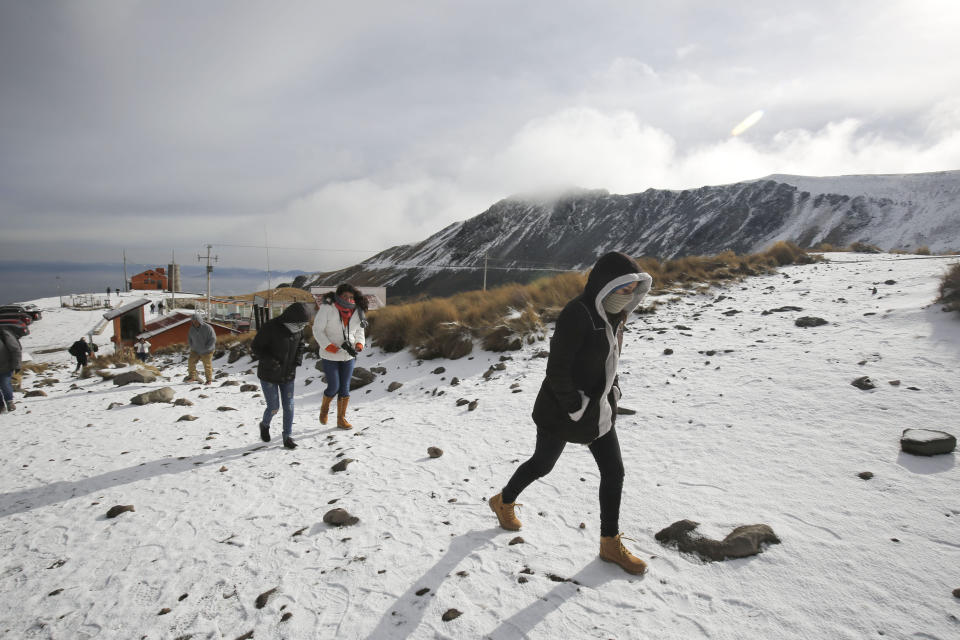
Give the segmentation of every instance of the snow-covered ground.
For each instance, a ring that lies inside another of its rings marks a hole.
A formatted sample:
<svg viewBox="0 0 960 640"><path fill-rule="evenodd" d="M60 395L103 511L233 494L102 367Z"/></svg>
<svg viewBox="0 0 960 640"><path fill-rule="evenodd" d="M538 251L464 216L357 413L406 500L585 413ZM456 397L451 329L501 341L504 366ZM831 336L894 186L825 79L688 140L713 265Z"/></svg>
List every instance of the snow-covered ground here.
<svg viewBox="0 0 960 640"><path fill-rule="evenodd" d="M587 448L570 444L552 473L520 496L523 544L508 544L518 534L500 530L485 502L532 451L536 431L529 417L547 360L532 356L547 343L527 345L486 382L481 375L501 356L476 350L470 360L417 362L408 354L361 353L361 367L385 366L388 372L352 396L349 432L317 423L322 384L313 360L306 361L297 381L296 451L257 440L263 399L222 381L257 382L249 360L214 362L225 376L213 388L182 383L184 364L167 367L168 382L118 387L98 379L71 379L68 367L25 379L27 388L52 375L47 397L20 399L16 413L0 416L6 444L0 453L0 636L12 638L724 638L960 638L960 516L960 474L953 454L924 459L899 452L903 428L943 429L958 435L960 320L932 303L946 259L834 253L831 264L796 266L697 296L662 296L656 315L632 317L621 363L622 404L638 411L617 421L626 469L621 528L651 570L638 578L598 559L598 473ZM702 533L720 539L739 524L767 523L783 541L752 558L708 564L657 543L654 533L681 518L696 520ZM94 315L56 310L47 308L26 344L66 346L97 321ZM167 384L194 406L129 405L134 394ZM322 523L325 512L341 506L361 520L342 529ZM821 316L830 324L802 330L793 323L798 316ZM849 383L866 374L877 388L863 392ZM115 504L136 509L109 520L104 513ZM342 473L329 468L345 456L356 460ZM454 607L463 615L446 623L440 616ZM455 404L460 398L479 401L475 411ZM34 356L64 364L63 353ZM430 445L444 449L442 458L427 457ZM761 315L787 305L803 309ZM276 588L260 609L256 598Z"/></svg>

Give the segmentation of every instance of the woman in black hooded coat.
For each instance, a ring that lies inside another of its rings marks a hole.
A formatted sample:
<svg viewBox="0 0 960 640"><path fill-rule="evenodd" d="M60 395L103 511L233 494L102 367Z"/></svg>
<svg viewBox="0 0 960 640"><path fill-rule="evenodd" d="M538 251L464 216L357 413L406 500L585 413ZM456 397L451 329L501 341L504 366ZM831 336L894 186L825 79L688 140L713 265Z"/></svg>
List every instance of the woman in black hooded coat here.
<svg viewBox="0 0 960 640"><path fill-rule="evenodd" d="M269 321L260 328L251 345L251 351L259 358L257 373L267 406L260 424L260 434L263 441L270 441L269 427L272 417L283 407L283 446L291 450L297 446L292 437L292 426L294 415L294 384L297 368L302 362L304 348L303 329L309 322L309 313L303 303L294 303L287 307L280 316Z"/></svg>
<svg viewBox="0 0 960 640"><path fill-rule="evenodd" d="M509 530L518 530L521 525L514 512L516 498L529 484L550 472L568 442L587 444L600 469L601 559L616 563L630 573L641 574L647 569L645 563L631 554L622 544L618 521L624 472L619 443L615 429L617 404L621 395L616 372L621 348L623 327L629 314L638 306L650 288L652 280L630 256L617 252L611 252L601 257L592 269L583 292L564 307L556 322L545 377L535 403L532 417L538 429L534 455L520 466L500 493L488 500L502 527Z"/></svg>

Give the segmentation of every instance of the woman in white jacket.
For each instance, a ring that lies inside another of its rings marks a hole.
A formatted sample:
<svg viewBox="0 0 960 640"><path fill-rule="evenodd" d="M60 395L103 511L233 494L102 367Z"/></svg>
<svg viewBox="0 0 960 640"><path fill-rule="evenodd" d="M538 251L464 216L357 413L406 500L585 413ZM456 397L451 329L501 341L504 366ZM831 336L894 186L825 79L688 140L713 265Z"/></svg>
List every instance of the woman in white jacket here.
<svg viewBox="0 0 960 640"><path fill-rule="evenodd" d="M364 313L368 307L367 299L352 285L344 283L338 286L335 293L328 293L323 296L313 324L313 334L320 348L323 370L327 380L327 387L323 395L319 419L321 424L327 424L328 410L333 397L337 395L337 426L346 430L353 427L345 418L350 394L350 383L357 353L363 350L365 343L364 328L366 324Z"/></svg>

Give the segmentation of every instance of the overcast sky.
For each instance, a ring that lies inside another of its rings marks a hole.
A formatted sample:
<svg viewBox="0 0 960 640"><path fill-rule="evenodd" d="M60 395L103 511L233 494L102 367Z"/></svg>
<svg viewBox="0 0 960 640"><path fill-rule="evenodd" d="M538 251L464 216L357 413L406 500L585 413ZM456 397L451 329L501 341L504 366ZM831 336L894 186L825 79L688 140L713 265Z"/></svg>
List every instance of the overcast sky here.
<svg viewBox="0 0 960 640"><path fill-rule="evenodd" d="M123 247L136 263L166 262L173 249L186 264L210 242L224 265L254 267L266 262L266 250L227 245L275 245L269 256L273 268L328 269L352 264L388 246L420 240L450 223L476 215L504 196L575 186L621 193L727 183L781 172L814 175L915 172L960 169L960 3L956 0L768 1L498 1L261 2L196 0L31 2L0 0L0 259L116 261ZM760 122L737 137L730 135L735 124L762 109Z"/></svg>

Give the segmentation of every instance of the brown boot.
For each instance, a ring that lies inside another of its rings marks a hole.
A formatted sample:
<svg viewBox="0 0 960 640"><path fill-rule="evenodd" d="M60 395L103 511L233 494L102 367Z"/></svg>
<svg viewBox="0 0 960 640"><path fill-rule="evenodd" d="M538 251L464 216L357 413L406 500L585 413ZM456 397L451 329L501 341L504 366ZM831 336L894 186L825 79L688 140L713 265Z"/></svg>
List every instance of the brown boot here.
<svg viewBox="0 0 960 640"><path fill-rule="evenodd" d="M327 396L324 393L320 410L319 421L322 425L326 425L328 421L328 413L332 398Z"/></svg>
<svg viewBox="0 0 960 640"><path fill-rule="evenodd" d="M337 408L337 427L345 429L352 429L352 425L346 420L346 414L349 401L349 396L345 397L338 397Z"/></svg>
<svg viewBox="0 0 960 640"><path fill-rule="evenodd" d="M516 503L503 503L502 494L499 493L489 499L488 503L491 509L497 516L501 528L512 531L516 531L521 529L521 523L515 514L514 509L517 506L521 506Z"/></svg>
<svg viewBox="0 0 960 640"><path fill-rule="evenodd" d="M599 555L602 560L615 563L629 573L638 575L646 572L647 566L645 562L630 553L623 544L621 540L623 534L619 534L614 537L601 537L600 551Z"/></svg>

